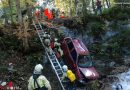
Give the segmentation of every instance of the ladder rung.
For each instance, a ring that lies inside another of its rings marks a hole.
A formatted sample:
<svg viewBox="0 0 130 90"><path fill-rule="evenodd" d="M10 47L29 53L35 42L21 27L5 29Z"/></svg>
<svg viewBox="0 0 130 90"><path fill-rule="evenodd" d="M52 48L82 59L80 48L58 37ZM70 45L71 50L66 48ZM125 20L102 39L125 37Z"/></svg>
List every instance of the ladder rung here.
<svg viewBox="0 0 130 90"><path fill-rule="evenodd" d="M50 55L50 59L52 60L56 60L55 57Z"/></svg>
<svg viewBox="0 0 130 90"><path fill-rule="evenodd" d="M43 35L39 35L40 38L44 39Z"/></svg>
<svg viewBox="0 0 130 90"><path fill-rule="evenodd" d="M57 64L57 62L53 61L52 60L53 64Z"/></svg>
<svg viewBox="0 0 130 90"><path fill-rule="evenodd" d="M42 28L39 26L34 26L37 28Z"/></svg>
<svg viewBox="0 0 130 90"><path fill-rule="evenodd" d="M58 75L63 75L63 73L58 73Z"/></svg>
<svg viewBox="0 0 130 90"><path fill-rule="evenodd" d="M40 37L43 37L43 33L39 33Z"/></svg>
<svg viewBox="0 0 130 90"><path fill-rule="evenodd" d="M40 25L36 25L36 27L40 27Z"/></svg>
<svg viewBox="0 0 130 90"><path fill-rule="evenodd" d="M62 71L62 69L58 69L55 71Z"/></svg>
<svg viewBox="0 0 130 90"><path fill-rule="evenodd" d="M54 69L59 69L61 68L57 65L58 66L53 66L56 68Z"/></svg>
<svg viewBox="0 0 130 90"><path fill-rule="evenodd" d="M44 39L44 37L40 35L40 38L43 39Z"/></svg>
<svg viewBox="0 0 130 90"><path fill-rule="evenodd" d="M57 71L58 75L63 75L63 73L62 72L58 72Z"/></svg>
<svg viewBox="0 0 130 90"><path fill-rule="evenodd" d="M58 63L55 63L54 66L59 67Z"/></svg>
<svg viewBox="0 0 130 90"><path fill-rule="evenodd" d="M39 34L43 34L42 30L41 29L37 29L37 30Z"/></svg>
<svg viewBox="0 0 130 90"><path fill-rule="evenodd" d="M56 62L56 59L51 59L52 62Z"/></svg>
<svg viewBox="0 0 130 90"><path fill-rule="evenodd" d="M41 37L44 37L44 34L43 33L39 33Z"/></svg>
<svg viewBox="0 0 130 90"><path fill-rule="evenodd" d="M36 29L42 29L40 27L36 27Z"/></svg>
<svg viewBox="0 0 130 90"><path fill-rule="evenodd" d="M59 65L57 65L54 67L59 67Z"/></svg>

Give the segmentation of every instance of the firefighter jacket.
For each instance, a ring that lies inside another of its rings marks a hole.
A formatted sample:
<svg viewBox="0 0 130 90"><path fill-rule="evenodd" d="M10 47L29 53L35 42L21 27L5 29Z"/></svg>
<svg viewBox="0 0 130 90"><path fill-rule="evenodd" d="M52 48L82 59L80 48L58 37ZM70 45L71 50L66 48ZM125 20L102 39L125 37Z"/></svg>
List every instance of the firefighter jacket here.
<svg viewBox="0 0 130 90"><path fill-rule="evenodd" d="M44 85L47 89L48 87L48 90L51 90L51 87L49 82L46 78L45 76L41 75L37 78L37 82L40 87L44 87ZM35 81L35 87L34 84L34 80L32 75L31 77L30 77L28 82L29 82L28 86L28 90L36 90L34 89L39 87L37 85Z"/></svg>
<svg viewBox="0 0 130 90"><path fill-rule="evenodd" d="M74 82L76 80L76 76L75 75L71 70L67 70L67 72L63 72L62 79L61 77L62 82L66 77L71 81L69 82Z"/></svg>

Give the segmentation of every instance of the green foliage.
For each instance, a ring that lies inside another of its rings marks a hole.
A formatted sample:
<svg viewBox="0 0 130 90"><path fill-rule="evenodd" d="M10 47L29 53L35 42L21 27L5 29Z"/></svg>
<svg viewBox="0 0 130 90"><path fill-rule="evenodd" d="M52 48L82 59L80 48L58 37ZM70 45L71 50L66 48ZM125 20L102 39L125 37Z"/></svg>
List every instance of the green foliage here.
<svg viewBox="0 0 130 90"><path fill-rule="evenodd" d="M90 34L95 36L104 34L105 32L105 28L106 30L105 24L98 22L92 22L89 24L91 28Z"/></svg>
<svg viewBox="0 0 130 90"><path fill-rule="evenodd" d="M0 51L0 60L3 61L1 60L5 60L9 57L9 53L8 53L4 51Z"/></svg>
<svg viewBox="0 0 130 90"><path fill-rule="evenodd" d="M129 30L124 30L118 33L120 34L117 35L112 37L99 47L102 47L100 49L101 53L98 53L102 55L106 54L107 58L114 59L118 59L116 58L120 59L124 54L123 51L123 47L130 47L130 42L129 44L130 40L130 35L129 37L130 33L130 30L128 29Z"/></svg>
<svg viewBox="0 0 130 90"><path fill-rule="evenodd" d="M113 0L116 2L130 2L129 0Z"/></svg>
<svg viewBox="0 0 130 90"><path fill-rule="evenodd" d="M7 67L1 66L0 67L0 73L4 73L8 71Z"/></svg>
<svg viewBox="0 0 130 90"><path fill-rule="evenodd" d="M120 12L120 14L119 12L116 18L119 20L124 20L128 19L128 15L129 14L125 13Z"/></svg>
<svg viewBox="0 0 130 90"><path fill-rule="evenodd" d="M88 89L87 87L87 90L99 90L100 88L100 82L97 80L96 80L89 82L87 85Z"/></svg>
<svg viewBox="0 0 130 90"><path fill-rule="evenodd" d="M100 18L100 16L93 14L88 14L88 13L83 17L81 17L81 19L83 22L83 24L86 24L93 21L103 23L105 22Z"/></svg>
<svg viewBox="0 0 130 90"><path fill-rule="evenodd" d="M34 52L38 51L43 50L43 47L40 41L40 40L37 35L35 36L31 36L33 37L29 39L29 45L31 50L30 51Z"/></svg>
<svg viewBox="0 0 130 90"><path fill-rule="evenodd" d="M130 9L130 8L125 7L127 8L122 8L118 6L115 6L108 9L105 9L103 12L102 17L104 17L106 19L111 21L112 20L125 20L129 18L130 16L130 11L129 13Z"/></svg>
<svg viewBox="0 0 130 90"><path fill-rule="evenodd" d="M27 62L30 66L34 66L39 63L42 63L42 58L41 60L42 53L31 53L33 54L29 54L26 59L27 59L28 62Z"/></svg>
<svg viewBox="0 0 130 90"><path fill-rule="evenodd" d="M117 60L117 61L122 58L122 57L125 53L124 52L124 48L128 48L130 45L130 35L129 37L130 33L130 29L125 26L126 25L127 25L130 23L127 21L128 22L124 21L113 21L109 27L112 30L116 32L117 32L117 34L111 37L110 36L107 40L100 42L102 43L96 44L92 44L89 46L89 50L93 51L92 52L92 56L93 54L96 58L101 59L107 59L105 60L112 59ZM97 35L102 36L100 35L105 35L103 34L107 32L104 30L107 30L102 27L105 27L106 29L105 25L99 22L91 22L93 23L89 23L88 26L92 28L91 29L89 33L93 36L91 37L95 37ZM103 32L101 31L102 29L103 31Z"/></svg>
<svg viewBox="0 0 130 90"><path fill-rule="evenodd" d="M5 35L1 38L1 42L0 42L4 49L8 50L9 49L14 50L18 50L21 45L21 43L17 38L16 36L10 35L12 36L6 35ZM2 47L1 46L1 48L2 48Z"/></svg>

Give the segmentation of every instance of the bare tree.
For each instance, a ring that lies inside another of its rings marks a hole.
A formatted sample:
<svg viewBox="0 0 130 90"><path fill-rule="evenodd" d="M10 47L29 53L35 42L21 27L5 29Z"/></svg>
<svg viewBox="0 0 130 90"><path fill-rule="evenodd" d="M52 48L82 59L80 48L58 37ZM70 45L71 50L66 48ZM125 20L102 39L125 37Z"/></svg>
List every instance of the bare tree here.
<svg viewBox="0 0 130 90"><path fill-rule="evenodd" d="M110 7L109 2L109 0L106 0L107 7L109 8Z"/></svg>
<svg viewBox="0 0 130 90"><path fill-rule="evenodd" d="M11 23L13 23L12 11L12 4L11 0L8 0L9 7L10 11Z"/></svg>
<svg viewBox="0 0 130 90"><path fill-rule="evenodd" d="M96 12L94 0L92 0L92 3L93 11L96 15Z"/></svg>
<svg viewBox="0 0 130 90"><path fill-rule="evenodd" d="M5 22L4 24L8 24L8 19L6 11L4 4L4 2L5 1L1 0L3 6L3 10L4 14L3 12L4 16Z"/></svg>
<svg viewBox="0 0 130 90"><path fill-rule="evenodd" d="M30 6L28 2L26 2L27 14L29 21L28 19L29 22L29 26L32 22L32 10L33 8L31 4Z"/></svg>
<svg viewBox="0 0 130 90"><path fill-rule="evenodd" d="M22 23L22 17L20 5L20 0L16 0L16 6L18 18L18 21L21 25Z"/></svg>
<svg viewBox="0 0 130 90"><path fill-rule="evenodd" d="M29 49L29 41L28 43L29 33L27 31L29 27L29 23L28 18L25 14L23 21L24 22L23 27L24 25L23 34L23 39L22 37L23 42L24 52L27 52Z"/></svg>

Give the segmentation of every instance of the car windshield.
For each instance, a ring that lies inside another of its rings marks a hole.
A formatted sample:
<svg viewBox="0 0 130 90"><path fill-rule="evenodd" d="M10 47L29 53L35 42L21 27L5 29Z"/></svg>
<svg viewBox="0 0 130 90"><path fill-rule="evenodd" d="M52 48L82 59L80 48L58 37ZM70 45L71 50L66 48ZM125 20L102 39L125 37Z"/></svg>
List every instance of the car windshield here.
<svg viewBox="0 0 130 90"><path fill-rule="evenodd" d="M86 68L87 67L91 67L92 65L92 61L90 56L86 55L80 55L78 59L78 66L81 67Z"/></svg>

